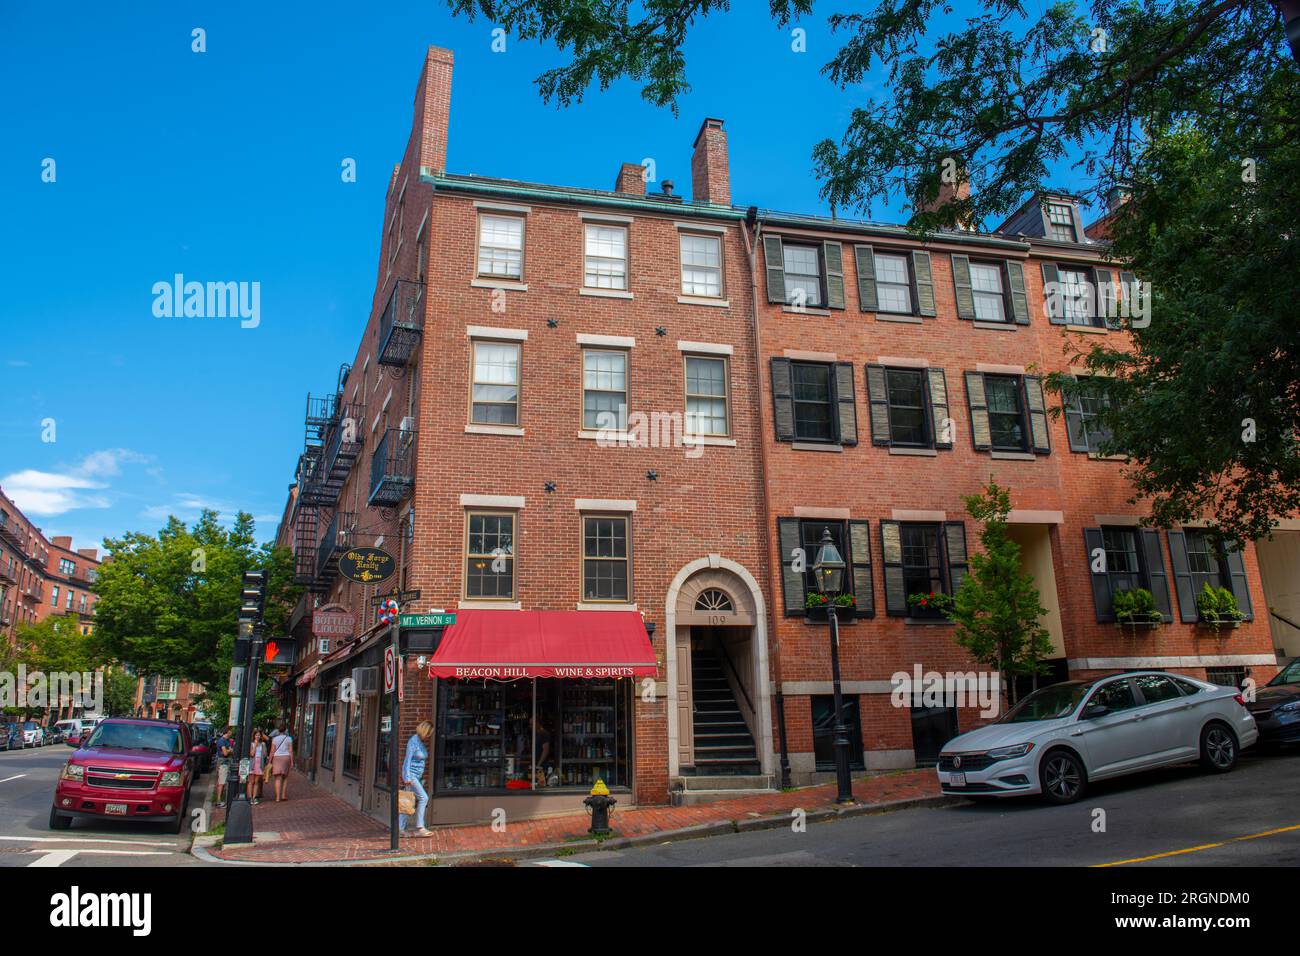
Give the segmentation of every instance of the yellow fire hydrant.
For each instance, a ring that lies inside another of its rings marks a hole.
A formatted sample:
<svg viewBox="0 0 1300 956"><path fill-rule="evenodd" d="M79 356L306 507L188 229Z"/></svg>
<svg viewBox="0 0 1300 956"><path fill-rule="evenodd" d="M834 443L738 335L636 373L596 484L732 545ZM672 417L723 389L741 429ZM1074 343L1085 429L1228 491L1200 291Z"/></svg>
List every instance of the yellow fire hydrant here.
<svg viewBox="0 0 1300 956"><path fill-rule="evenodd" d="M609 826L609 815L617 800L611 796L607 786L602 779L598 778L591 790L589 795L583 802L591 817L591 825L588 832L594 836L609 836L612 832Z"/></svg>

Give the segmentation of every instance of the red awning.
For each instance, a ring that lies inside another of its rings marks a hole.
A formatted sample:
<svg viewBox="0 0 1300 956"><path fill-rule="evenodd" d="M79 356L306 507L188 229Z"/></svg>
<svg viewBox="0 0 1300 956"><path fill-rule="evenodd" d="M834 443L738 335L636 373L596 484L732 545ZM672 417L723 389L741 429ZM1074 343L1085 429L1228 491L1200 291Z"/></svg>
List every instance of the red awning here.
<svg viewBox="0 0 1300 956"><path fill-rule="evenodd" d="M583 611L457 610L455 624L447 627L427 670L430 677L474 679L478 678L507 679L530 677L587 678L654 676L657 672L656 658L640 614L634 611Z"/></svg>

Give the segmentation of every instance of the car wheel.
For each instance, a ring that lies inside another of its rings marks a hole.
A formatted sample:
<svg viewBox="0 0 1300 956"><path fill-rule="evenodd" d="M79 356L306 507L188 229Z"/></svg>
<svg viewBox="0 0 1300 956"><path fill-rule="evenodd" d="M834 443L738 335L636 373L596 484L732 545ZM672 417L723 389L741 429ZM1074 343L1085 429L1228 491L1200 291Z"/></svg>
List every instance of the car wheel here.
<svg viewBox="0 0 1300 956"><path fill-rule="evenodd" d="M1083 794L1086 784L1086 775L1080 760L1072 753L1066 750L1054 750L1046 755L1039 769L1040 782L1043 798L1050 803L1060 805L1072 803Z"/></svg>
<svg viewBox="0 0 1300 956"><path fill-rule="evenodd" d="M189 794L187 790L182 806L171 832L178 834L182 832L188 817Z"/></svg>
<svg viewBox="0 0 1300 956"><path fill-rule="evenodd" d="M1214 773L1227 773L1235 767L1238 757L1237 739L1229 728L1220 723L1211 723L1201 731L1200 762L1205 769Z"/></svg>
<svg viewBox="0 0 1300 956"><path fill-rule="evenodd" d="M61 814L53 808L51 808L49 820L49 828L53 830L68 830L71 826L72 818Z"/></svg>

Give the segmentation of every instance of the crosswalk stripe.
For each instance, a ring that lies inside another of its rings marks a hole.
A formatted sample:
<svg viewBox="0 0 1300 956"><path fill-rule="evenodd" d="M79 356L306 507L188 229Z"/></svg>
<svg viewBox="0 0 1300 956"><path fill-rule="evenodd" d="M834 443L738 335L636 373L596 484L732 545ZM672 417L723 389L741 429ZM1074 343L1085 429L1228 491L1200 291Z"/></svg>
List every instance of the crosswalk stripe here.
<svg viewBox="0 0 1300 956"><path fill-rule="evenodd" d="M73 850L52 850L46 852L27 866L32 867L58 867L72 858L76 855L77 851Z"/></svg>
<svg viewBox="0 0 1300 956"><path fill-rule="evenodd" d="M546 867L571 867L590 868L588 864L557 859L533 861L532 865Z"/></svg>
<svg viewBox="0 0 1300 956"><path fill-rule="evenodd" d="M81 837L49 837L0 835L0 840L16 842L43 843L80 843L103 844L116 844L163 847L174 849L174 843L152 840L136 840Z"/></svg>

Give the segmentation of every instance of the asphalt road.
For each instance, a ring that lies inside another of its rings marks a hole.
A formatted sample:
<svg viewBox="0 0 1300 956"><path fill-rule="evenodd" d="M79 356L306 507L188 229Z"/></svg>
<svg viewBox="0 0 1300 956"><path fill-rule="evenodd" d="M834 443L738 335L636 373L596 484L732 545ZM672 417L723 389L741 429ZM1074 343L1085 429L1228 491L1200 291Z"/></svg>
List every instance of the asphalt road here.
<svg viewBox="0 0 1300 956"><path fill-rule="evenodd" d="M71 830L55 832L48 828L48 818L58 774L73 750L63 745L0 753L0 868L38 866L116 867L201 865L188 852L192 834L187 830L181 834L171 833L156 824L127 821L74 821ZM191 807L200 806L210 778L207 774L193 787Z"/></svg>
<svg viewBox="0 0 1300 956"><path fill-rule="evenodd" d="M1149 772L1094 786L1078 804L1055 808L1033 800L961 803L955 806L897 811L808 825L802 834L788 827L616 851L586 853L522 865L620 867L769 866L1200 866L1300 866L1300 751L1276 755L1247 754L1233 773L1211 777L1192 765ZM1104 831L1094 831L1097 810L1104 811Z"/></svg>

